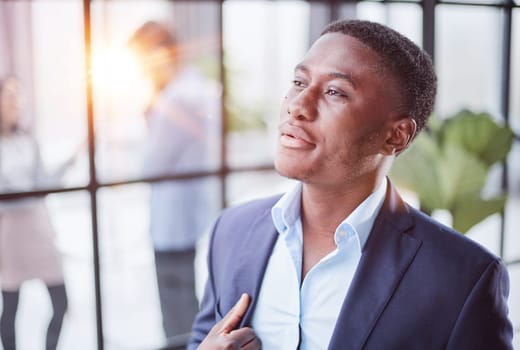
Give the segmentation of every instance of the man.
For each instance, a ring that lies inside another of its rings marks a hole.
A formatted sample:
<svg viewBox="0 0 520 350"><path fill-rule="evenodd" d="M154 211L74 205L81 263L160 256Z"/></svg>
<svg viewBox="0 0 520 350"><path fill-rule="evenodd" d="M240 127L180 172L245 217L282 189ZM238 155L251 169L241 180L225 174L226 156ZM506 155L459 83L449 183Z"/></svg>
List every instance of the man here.
<svg viewBox="0 0 520 350"><path fill-rule="evenodd" d="M150 102L145 114L148 126L148 137L146 141L143 163L143 176L157 176L207 170L211 131L215 132L211 125L219 108L219 95L211 89L212 85L196 68L184 64L181 59L184 52L179 48L172 34L165 25L157 22L147 22L134 33L127 44L133 50L144 72L151 82L153 91ZM157 280L165 334L167 338L182 334L189 333L198 308L195 292L194 269L195 246L199 236L206 229L212 214L211 207L211 188L206 177L185 180L156 182L151 185L150 220L150 231L155 254Z"/></svg>
<svg viewBox="0 0 520 350"><path fill-rule="evenodd" d="M190 349L250 349L376 349L512 349L512 328L507 316L508 279L506 269L499 259L460 234L435 222L403 202L386 176L394 159L407 147L424 125L432 110L436 88L436 78L430 58L409 40L385 26L365 21L341 21L329 25L295 69L293 83L282 105L275 167L281 175L300 180L297 187L283 196L253 202L224 212L213 229L208 258L209 276L201 309L194 323Z"/></svg>

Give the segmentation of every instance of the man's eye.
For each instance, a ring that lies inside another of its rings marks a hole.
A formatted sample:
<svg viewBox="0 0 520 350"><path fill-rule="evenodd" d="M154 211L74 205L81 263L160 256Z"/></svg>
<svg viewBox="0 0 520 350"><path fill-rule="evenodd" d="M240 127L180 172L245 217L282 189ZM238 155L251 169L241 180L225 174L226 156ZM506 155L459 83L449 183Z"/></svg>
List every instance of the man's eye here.
<svg viewBox="0 0 520 350"><path fill-rule="evenodd" d="M300 81L298 80L294 80L293 79L292 84L297 87L302 87L303 85L304 84Z"/></svg>
<svg viewBox="0 0 520 350"><path fill-rule="evenodd" d="M325 92L326 95L342 97L348 97L343 93L334 89L327 89Z"/></svg>

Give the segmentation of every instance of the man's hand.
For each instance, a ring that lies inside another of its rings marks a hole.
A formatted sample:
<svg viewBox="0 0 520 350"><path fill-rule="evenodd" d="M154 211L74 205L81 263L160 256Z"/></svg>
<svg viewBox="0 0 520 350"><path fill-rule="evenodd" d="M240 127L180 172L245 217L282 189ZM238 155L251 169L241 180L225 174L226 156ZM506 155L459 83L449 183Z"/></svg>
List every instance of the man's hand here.
<svg viewBox="0 0 520 350"><path fill-rule="evenodd" d="M259 338L257 337L252 328L247 327L236 329L243 317L248 307L250 300L248 294L243 294L231 310L227 313L223 319L216 323L199 347L198 350L225 350L236 349L257 350L261 348L261 343Z"/></svg>

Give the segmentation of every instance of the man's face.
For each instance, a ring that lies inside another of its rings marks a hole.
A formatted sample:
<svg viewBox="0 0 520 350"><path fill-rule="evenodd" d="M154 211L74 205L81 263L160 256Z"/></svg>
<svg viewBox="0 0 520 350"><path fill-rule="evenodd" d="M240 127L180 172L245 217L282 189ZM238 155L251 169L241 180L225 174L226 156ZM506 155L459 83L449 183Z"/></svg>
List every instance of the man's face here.
<svg viewBox="0 0 520 350"><path fill-rule="evenodd" d="M162 62L165 60L161 56L157 51L152 51L146 55L141 64L146 75L153 80L156 80L158 75L160 75L160 71L162 67Z"/></svg>
<svg viewBox="0 0 520 350"><path fill-rule="evenodd" d="M396 108L398 100L394 80L379 69L380 61L376 53L353 37L339 33L330 33L322 36L312 46L301 63L295 69L293 83L281 107L281 118L275 164L277 171L287 177L298 179L304 182L329 186L345 185L375 174L388 154L384 148L390 131L392 121L397 119Z"/></svg>
<svg viewBox="0 0 520 350"><path fill-rule="evenodd" d="M172 62L167 49L163 48L153 48L145 50L146 49L135 49L135 56L143 74L154 83L162 81L164 75L167 68Z"/></svg>

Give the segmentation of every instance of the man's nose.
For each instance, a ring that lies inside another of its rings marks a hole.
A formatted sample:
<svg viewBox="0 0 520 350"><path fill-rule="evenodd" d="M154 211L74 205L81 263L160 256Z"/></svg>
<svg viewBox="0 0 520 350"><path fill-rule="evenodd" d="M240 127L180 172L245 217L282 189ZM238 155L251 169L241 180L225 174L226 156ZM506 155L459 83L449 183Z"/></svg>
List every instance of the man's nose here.
<svg viewBox="0 0 520 350"><path fill-rule="evenodd" d="M304 120L315 120L317 112L316 107L317 102L316 98L317 96L316 92L309 88L307 88L298 92L298 93L288 97L287 110L288 115L295 119Z"/></svg>

